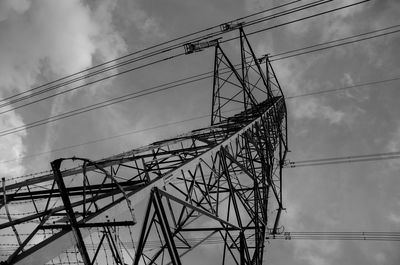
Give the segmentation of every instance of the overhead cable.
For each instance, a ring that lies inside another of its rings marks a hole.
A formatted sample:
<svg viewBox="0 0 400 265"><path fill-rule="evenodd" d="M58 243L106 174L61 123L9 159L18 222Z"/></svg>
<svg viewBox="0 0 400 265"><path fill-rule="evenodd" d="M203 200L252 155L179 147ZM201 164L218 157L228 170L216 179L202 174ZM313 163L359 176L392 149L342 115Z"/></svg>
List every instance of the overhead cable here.
<svg viewBox="0 0 400 265"><path fill-rule="evenodd" d="M58 79L19 93L13 95L2 99L0 99L0 103L6 101L6 103L0 104L0 107L18 102L19 101L53 90L75 82L81 81L88 78L117 68L135 62L179 48L181 48L185 42L177 44L141 55L135 58L131 58L122 62L117 62L123 59L137 55L173 42L189 37L221 27L219 25L211 27L188 34L151 46L122 56L105 62L70 75ZM225 23L235 22L242 19L247 18L281 8L301 1L302 0L296 0L281 5L248 15L248 16L230 21ZM210 36L216 36L222 33L219 30ZM41 88L45 88L43 90L36 92L32 92ZM25 96L14 100L12 99L25 95ZM58 84L57 83L65 80L65 82ZM88 71L99 69L92 72ZM195 41L197 38L189 41ZM98 69L98 68L105 66L104 68ZM71 80L66 80L71 78L74 78ZM46 87L51 85L51 87L46 88Z"/></svg>
<svg viewBox="0 0 400 265"><path fill-rule="evenodd" d="M381 160L400 159L400 151L395 151L393 152L377 153L362 155L347 156L333 157L318 159L314 159L295 161L288 161L285 165L285 167L292 168L305 167L309 166L328 165L332 164L351 163L359 162L376 161Z"/></svg>
<svg viewBox="0 0 400 265"><path fill-rule="evenodd" d="M20 98L14 99L6 103L0 104L0 108L16 103L23 100L31 98L50 91L88 78L129 64L169 51L179 48L187 42L183 42L174 46L168 47L162 50L143 55L137 58L130 59L117 64L87 74L64 82L25 96ZM119 72L119 73L110 75L77 87L60 92L54 94L19 106L14 108L8 109L0 113L1 114L45 100L89 85L129 72L149 66L159 62L178 57L176 56L172 56L160 60ZM320 0L298 7L280 12L282 13L275 14L253 23L245 23L244 26L250 26L270 19L274 19L281 16L289 14L293 12L306 9L330 2L335 0ZM207 38L217 36L224 33L219 31L205 37ZM287 22L276 26L286 25L303 20L301 19L289 23ZM352 4L332 11L336 11L348 7L356 5ZM194 39L196 40L206 38L204 37ZM362 3L371 0L365 0L359 3ZM46 86L45 84L37 88L40 88ZM26 95L27 91L20 93ZM18 94L11 97L17 97L19 94ZM59 80L63 80L67 78L62 78ZM48 84L54 84L54 81ZM226 40L229 41L237 38Z"/></svg>

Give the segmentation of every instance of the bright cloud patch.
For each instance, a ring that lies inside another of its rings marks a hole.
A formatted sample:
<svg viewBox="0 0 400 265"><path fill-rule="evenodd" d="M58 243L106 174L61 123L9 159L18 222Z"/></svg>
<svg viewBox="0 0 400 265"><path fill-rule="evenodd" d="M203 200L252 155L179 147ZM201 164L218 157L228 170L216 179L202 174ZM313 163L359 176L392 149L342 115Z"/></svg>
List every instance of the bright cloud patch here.
<svg viewBox="0 0 400 265"><path fill-rule="evenodd" d="M106 0L97 2L90 6L79 0L60 1L44 0L31 1L27 0L10 0L0 2L0 97L4 98L13 94L27 90L44 81L38 80L39 76L49 79L73 73L89 67L96 61L108 60L116 57L127 48L124 41L112 25L112 12L115 7L115 2ZM2 142L0 160L8 160L19 157L26 152L23 141L27 134L25 130L3 139ZM0 118L0 130L4 130L18 126L24 125L23 117L14 112L10 112L9 114ZM22 165L16 165L15 168L1 166L0 171L3 175L23 173Z"/></svg>
<svg viewBox="0 0 400 265"><path fill-rule="evenodd" d="M0 77L2 87L12 88L16 90L24 90L33 84L38 74L45 68L58 75L69 74L90 66L95 53L106 59L110 59L126 48L124 42L111 26L111 12L113 8L112 4L106 1L100 2L94 11L79 1L75 0L67 1L41 1L31 2L28 8L15 7L15 3L4 9L1 14L2 21L0 27L0 55L2 59L0 67ZM2 7L7 5L5 1Z"/></svg>
<svg viewBox="0 0 400 265"><path fill-rule="evenodd" d="M3 177L10 177L18 175L24 174L24 169L22 165L18 164L10 165L5 163L1 163L1 161L5 161L15 159L24 155L26 151L23 142L23 140L26 135L26 131L23 130L15 134L12 134L2 137L1 141L0 150L0 175ZM13 111L7 113L0 116L0 127L2 131L13 128L23 125L22 118Z"/></svg>
<svg viewBox="0 0 400 265"><path fill-rule="evenodd" d="M399 215L395 213L390 213L388 217L388 219L392 222L396 224L400 224L400 215Z"/></svg>
<svg viewBox="0 0 400 265"><path fill-rule="evenodd" d="M392 138L387 145L387 149L392 152L397 151L400 149L400 123L399 123L396 130L392 135Z"/></svg>
<svg viewBox="0 0 400 265"><path fill-rule="evenodd" d="M308 99L300 99L295 102L293 109L293 114L295 118L302 119L319 119L328 121L331 124L338 124L343 121L346 115L344 112L337 110L333 109L332 107L327 105L323 105L321 101L314 98L310 98Z"/></svg>

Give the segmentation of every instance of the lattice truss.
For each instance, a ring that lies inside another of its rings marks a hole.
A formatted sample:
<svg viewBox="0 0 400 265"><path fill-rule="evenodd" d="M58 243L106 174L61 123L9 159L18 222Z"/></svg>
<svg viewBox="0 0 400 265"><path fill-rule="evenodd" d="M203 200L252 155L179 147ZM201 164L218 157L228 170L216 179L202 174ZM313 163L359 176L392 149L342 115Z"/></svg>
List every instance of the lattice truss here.
<svg viewBox="0 0 400 265"><path fill-rule="evenodd" d="M219 43L215 44L215 53L211 126L97 161L74 157L56 160L51 163L52 171L29 177L15 183L3 183L0 201L0 253L3 264L194 264L193 256L209 252L213 264L262 264L266 234L276 233L282 208L282 168L287 149L285 101L277 79L268 58L257 59L243 30L239 28L241 57L239 65L232 64ZM149 203L140 216L136 214L139 201L146 199Z"/></svg>

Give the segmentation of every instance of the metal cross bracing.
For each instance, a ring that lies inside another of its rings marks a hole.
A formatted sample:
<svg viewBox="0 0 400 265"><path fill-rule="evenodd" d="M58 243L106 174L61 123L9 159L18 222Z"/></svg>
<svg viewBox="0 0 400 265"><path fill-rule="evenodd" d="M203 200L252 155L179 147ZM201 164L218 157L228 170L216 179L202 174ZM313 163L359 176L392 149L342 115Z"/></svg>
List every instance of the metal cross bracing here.
<svg viewBox="0 0 400 265"><path fill-rule="evenodd" d="M223 242L217 250L213 264L261 264L264 252L264 241L267 234L276 234L282 209L282 169L287 150L286 122L286 109L285 102L278 80L266 55L261 60L256 57L242 28L238 28L240 44L240 68L232 63L219 43L212 43L215 50L211 125L173 138L153 143L147 146L96 161L76 157L59 159L51 162L52 172L6 186L4 180L0 205L0 237L8 239L0 248L0 258L7 264L186 264L208 238L219 236ZM142 199L148 199L148 205L143 216L136 216L134 209ZM140 225L140 233L131 232ZM226 114L236 110L235 116ZM198 238L194 242L188 238Z"/></svg>

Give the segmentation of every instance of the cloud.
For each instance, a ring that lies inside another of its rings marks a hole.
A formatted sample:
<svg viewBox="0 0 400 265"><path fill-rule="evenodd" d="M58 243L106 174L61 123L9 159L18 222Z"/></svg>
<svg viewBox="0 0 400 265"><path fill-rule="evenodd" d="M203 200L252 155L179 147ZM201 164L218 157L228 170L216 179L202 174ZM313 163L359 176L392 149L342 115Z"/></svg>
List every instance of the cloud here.
<svg viewBox="0 0 400 265"><path fill-rule="evenodd" d="M343 95L348 98L354 100L358 102L362 102L366 101L370 99L369 93L366 93L365 87L361 88L360 88L355 87L348 90L344 90L344 93L340 93L339 95ZM340 83L342 87L350 87L356 85L356 82L354 82L353 77L351 73L343 73L343 77L341 78Z"/></svg>
<svg viewBox="0 0 400 265"><path fill-rule="evenodd" d="M91 6L82 1L76 0L63 1L41 0L35 1L21 0L0 2L0 59L0 96L4 98L13 94L27 90L39 84L82 70L91 66L95 63L113 59L126 50L126 44L118 32L113 26L112 19L112 13L117 3L107 0L99 1ZM23 143L24 139L29 136L26 131L22 131L7 138L2 142L3 146L13 146L11 154L3 147L0 158L12 159L24 154L27 150ZM9 115L0 117L1 131L19 125L24 125L24 117L15 112L10 112ZM67 99L72 98L74 93L65 98L61 97L55 100L51 112L46 115L54 115L62 110ZM10 168L9 172L22 172L21 165L17 165L15 170Z"/></svg>
<svg viewBox="0 0 400 265"><path fill-rule="evenodd" d="M338 124L342 121L346 114L342 111L336 110L331 107L327 105L323 105L320 100L314 98L309 99L296 101L295 107L293 111L294 117L300 119L316 119L325 120L332 124Z"/></svg>
<svg viewBox="0 0 400 265"><path fill-rule="evenodd" d="M335 256L339 254L341 250L340 242L313 240L301 240L293 239L291 243L293 250L294 258L299 264L303 264L322 265L329 265ZM330 217L324 214L315 213L315 216L307 216L305 208L298 202L299 198L295 197L297 199L292 201L290 197L286 199L286 204L290 206L287 211L282 220L286 230L289 232L294 231L298 232L301 231L310 231L309 225L319 227L322 223L324 226L330 221Z"/></svg>
<svg viewBox="0 0 400 265"><path fill-rule="evenodd" d="M4 20L7 20L10 15L15 14L20 14L25 12L30 6L30 1L28 0L5 0L1 2L0 3L0 22Z"/></svg>
<svg viewBox="0 0 400 265"><path fill-rule="evenodd" d="M279 62L273 65L276 73L278 73L278 77L282 84L283 89L288 92L284 93L290 98L292 96L301 94L312 91L318 91L322 90L321 87L327 87L322 80L314 80L305 76L311 71L309 70L317 59L312 59L305 62L301 62L297 60ZM314 119L327 121L331 124L340 124L345 118L345 112L338 110L326 103L323 99L315 97L309 97L303 98L294 98L288 101L289 107L289 115L293 115L294 119L307 119L314 120Z"/></svg>
<svg viewBox="0 0 400 265"><path fill-rule="evenodd" d="M374 256L374 258L378 264L383 264L387 262L387 257L386 259L385 253L379 252L380 253L376 253Z"/></svg>
<svg viewBox="0 0 400 265"><path fill-rule="evenodd" d="M245 3L245 9L249 12L255 12L259 11L263 9L265 9L269 6L271 6L270 3L267 2L262 0L246 0Z"/></svg>
<svg viewBox="0 0 400 265"><path fill-rule="evenodd" d="M400 2L395 0L384 0L380 1L372 1L364 6L364 11L362 15L368 17L368 23L363 23L364 19L360 16L358 19L360 24L354 23L353 27L358 29L352 31L355 33L360 33L377 30L399 24L398 23L398 15L400 11ZM368 61L368 63L378 71L382 69L390 63L395 64L398 60L398 56L393 56L398 53L392 48L397 46L395 45L390 45L396 37L396 35L389 35L383 38L379 38L369 41L365 41L357 47L361 49L358 51L365 56ZM393 67L389 67L385 71L387 75L390 73L392 68L394 73L398 73Z"/></svg>
<svg viewBox="0 0 400 265"><path fill-rule="evenodd" d="M124 18L120 23L119 27L125 32L127 39L134 35L134 39L132 40L132 44L135 45L139 42L140 43L139 47L143 48L143 44L147 46L154 43L166 38L167 34L163 28L161 23L158 18L150 14L136 1L120 1L118 6L116 10L118 16Z"/></svg>
<svg viewBox="0 0 400 265"><path fill-rule="evenodd" d="M396 122L394 127L395 129L390 134L389 132L387 143L384 149L388 151L386 152L398 152L400 149L400 122L397 121L397 125L396 126ZM388 169L389 170L396 172L400 169L400 161L397 159L392 159L394 160L390 160L387 162L389 166Z"/></svg>
<svg viewBox="0 0 400 265"><path fill-rule="evenodd" d="M22 164L16 163L12 165L4 163L1 163L1 161L5 161L20 157L25 155L26 149L23 142L24 138L26 135L26 131L23 130L15 134L8 135L2 137L1 141L0 150L0 175L5 178L12 177L24 174L26 172ZM0 116L0 131L6 130L23 125L22 117L15 113L15 110L7 113Z"/></svg>
<svg viewBox="0 0 400 265"><path fill-rule="evenodd" d="M388 219L392 222L396 224L400 224L400 215L392 212L392 214L391 212L388 216Z"/></svg>
<svg viewBox="0 0 400 265"><path fill-rule="evenodd" d="M347 22L358 14L361 14L366 6L364 5L357 5L357 6L346 8L326 16L323 16L321 20L322 20L323 25L320 24L317 26L324 30L322 32L322 38L324 42L329 40L338 38L349 35L353 32L354 24ZM354 3L354 1L342 1L340 2L333 2L332 8L339 8L346 5Z"/></svg>
<svg viewBox="0 0 400 265"><path fill-rule="evenodd" d="M150 40L150 41L155 38L162 38L166 36L165 32L161 29L159 24L154 18L147 15L143 10L135 8L135 12L134 13L131 17L134 23L139 30L140 30L142 38L146 41L146 40Z"/></svg>
<svg viewBox="0 0 400 265"><path fill-rule="evenodd" d="M316 42L320 42L327 41L349 35L351 34L354 28L354 23L348 23L348 21L358 14L362 13L366 5L357 5L352 7L346 8L315 18L307 19L299 23L290 24L288 28L293 34L308 34L319 38L314 40ZM311 8L308 12L308 15L313 14L317 14L324 11L331 10L355 3L353 0L346 0L344 1L335 1ZM299 17L305 17L307 13L299 12ZM318 23L315 23L317 19Z"/></svg>
<svg viewBox="0 0 400 265"><path fill-rule="evenodd" d="M103 60L110 60L126 49L124 41L112 26L112 14L115 4L110 1L100 1L93 9L77 0L57 2L48 0L32 1L29 7L16 12L11 8L14 4L4 10L10 10L2 16L8 18L3 20L0 29L0 54L2 58L0 77L2 81L2 86L16 90L24 90L29 87L35 82L38 75L47 70L56 75L70 74L91 66L94 59Z"/></svg>

